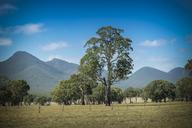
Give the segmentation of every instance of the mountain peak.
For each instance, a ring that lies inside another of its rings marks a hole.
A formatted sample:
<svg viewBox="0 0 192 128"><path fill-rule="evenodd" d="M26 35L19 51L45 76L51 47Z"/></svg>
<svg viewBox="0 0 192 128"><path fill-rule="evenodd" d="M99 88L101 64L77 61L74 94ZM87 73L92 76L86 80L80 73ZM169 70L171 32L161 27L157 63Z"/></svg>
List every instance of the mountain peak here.
<svg viewBox="0 0 192 128"><path fill-rule="evenodd" d="M155 68L149 66L145 66L143 67L137 71L136 70L136 72L140 71L139 72L143 71L141 72L147 72L145 71L150 72L152 72L157 71L165 73L165 72Z"/></svg>
<svg viewBox="0 0 192 128"><path fill-rule="evenodd" d="M43 62L34 56L29 53L28 53L24 51L18 51L14 53L11 57L4 61L0 63L0 69L1 73L7 75L7 76L14 75L14 74L19 72L26 68L36 64L44 63Z"/></svg>
<svg viewBox="0 0 192 128"><path fill-rule="evenodd" d="M25 51L17 51L13 54L15 55L20 54L31 54Z"/></svg>
<svg viewBox="0 0 192 128"><path fill-rule="evenodd" d="M63 62L70 63L66 61L58 58L54 58L51 60L47 62Z"/></svg>
<svg viewBox="0 0 192 128"><path fill-rule="evenodd" d="M37 58L31 54L27 52L23 51L18 51L14 53L8 60L12 60L13 58L13 60L18 59L20 59L23 58L21 59L25 58L23 59L28 58L26 59L32 58L36 60L38 60L38 58Z"/></svg>

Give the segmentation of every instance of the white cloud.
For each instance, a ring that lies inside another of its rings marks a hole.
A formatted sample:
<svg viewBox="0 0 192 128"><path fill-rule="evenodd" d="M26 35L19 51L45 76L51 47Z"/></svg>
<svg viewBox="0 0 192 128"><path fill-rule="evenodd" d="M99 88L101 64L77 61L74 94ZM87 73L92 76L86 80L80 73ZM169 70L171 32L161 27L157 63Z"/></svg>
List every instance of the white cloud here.
<svg viewBox="0 0 192 128"><path fill-rule="evenodd" d="M12 40L8 38L0 38L0 46L8 46L12 44Z"/></svg>
<svg viewBox="0 0 192 128"><path fill-rule="evenodd" d="M168 40L164 39L150 40L146 40L140 43L139 45L145 47L158 47L168 44L168 43L171 44L175 42L176 42L176 38L173 38Z"/></svg>
<svg viewBox="0 0 192 128"><path fill-rule="evenodd" d="M2 15L10 12L11 11L17 10L18 8L13 5L9 4L4 4L0 5L0 15Z"/></svg>
<svg viewBox="0 0 192 128"><path fill-rule="evenodd" d="M19 25L15 26L11 26L6 28L0 28L0 34L24 34L29 35L41 32L44 30L43 26L45 26L41 23L31 23L27 24Z"/></svg>
<svg viewBox="0 0 192 128"><path fill-rule="evenodd" d="M67 43L63 41L58 41L60 42L56 42L50 43L42 47L42 50L47 51L52 51L65 48L69 46L68 45Z"/></svg>
<svg viewBox="0 0 192 128"><path fill-rule="evenodd" d="M140 43L140 46L149 47L158 47L163 45L168 41L161 39L163 40L145 40L145 41Z"/></svg>
<svg viewBox="0 0 192 128"><path fill-rule="evenodd" d="M26 24L18 26L16 26L14 32L16 33L31 34L38 33L43 31L42 26L43 28L43 24L41 23L36 24L30 23L32 24Z"/></svg>

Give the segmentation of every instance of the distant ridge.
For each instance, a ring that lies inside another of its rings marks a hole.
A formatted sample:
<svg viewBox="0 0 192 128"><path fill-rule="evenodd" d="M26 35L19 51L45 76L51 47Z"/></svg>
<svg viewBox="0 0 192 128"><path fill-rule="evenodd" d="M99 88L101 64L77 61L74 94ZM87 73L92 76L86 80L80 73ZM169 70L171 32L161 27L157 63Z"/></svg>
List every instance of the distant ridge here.
<svg viewBox="0 0 192 128"><path fill-rule="evenodd" d="M53 60L45 62L32 55L31 54L24 51L19 51L15 53L14 53L11 57L4 61L0 62L0 75L6 76L11 79L22 79L26 80L29 84L31 88L31 92L34 93L43 93L41 92L47 93L61 80L65 80L69 78L70 76L71 75L77 72L79 65L55 58ZM167 80L174 83L179 79L186 76L190 76L188 71L181 67L178 67L173 69L168 72L164 72L160 70L150 67L143 67L131 75L128 80L121 81L115 84L118 86L123 87L121 88L126 88L130 86L137 87L143 87L147 85L150 81L159 79L166 80Z"/></svg>
<svg viewBox="0 0 192 128"><path fill-rule="evenodd" d="M173 69L168 72L164 72L160 70L150 67L144 67L138 70L130 76L128 80L120 81L117 85L122 87L125 88L128 86L139 87L143 87L147 85L149 83L154 80L166 80L174 83L178 80L184 77L189 76L190 76L189 71L188 71L181 67L177 67Z"/></svg>
<svg viewBox="0 0 192 128"><path fill-rule="evenodd" d="M67 62L67 61L55 58L50 61L46 62L47 64L57 69L58 70L59 70L64 73L66 73L70 75L71 75L77 72L77 70L79 66L79 65L72 63Z"/></svg>

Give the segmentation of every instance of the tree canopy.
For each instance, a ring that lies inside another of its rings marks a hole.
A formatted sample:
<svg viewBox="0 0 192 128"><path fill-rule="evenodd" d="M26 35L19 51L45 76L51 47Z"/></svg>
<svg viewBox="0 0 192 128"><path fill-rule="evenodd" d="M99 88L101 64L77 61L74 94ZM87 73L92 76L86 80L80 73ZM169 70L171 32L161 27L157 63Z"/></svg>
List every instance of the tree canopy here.
<svg viewBox="0 0 192 128"><path fill-rule="evenodd" d="M25 80L9 80L8 78L4 77L1 76L0 79L0 104L4 106L6 103L9 104L14 105L18 105L23 101L23 97L27 95L28 95L28 91L30 90L30 87Z"/></svg>
<svg viewBox="0 0 192 128"><path fill-rule="evenodd" d="M173 84L170 82L163 80L155 80L151 82L145 87L144 91L147 95L146 96L151 99L153 100L151 101L160 102L161 102L163 99L165 103L166 102L166 98L170 98L170 99L174 100L176 95L175 94L176 89L174 85L175 84Z"/></svg>
<svg viewBox="0 0 192 128"><path fill-rule="evenodd" d="M192 101L192 78L190 77L185 77L181 79L176 82L177 93L177 97L183 99L181 100L185 99L187 102L188 100Z"/></svg>

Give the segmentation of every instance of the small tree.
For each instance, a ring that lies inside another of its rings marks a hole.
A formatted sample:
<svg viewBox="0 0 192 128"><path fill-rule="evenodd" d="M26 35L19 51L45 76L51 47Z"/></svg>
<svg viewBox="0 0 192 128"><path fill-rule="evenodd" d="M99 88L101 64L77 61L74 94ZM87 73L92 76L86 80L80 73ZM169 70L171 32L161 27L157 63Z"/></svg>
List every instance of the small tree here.
<svg viewBox="0 0 192 128"><path fill-rule="evenodd" d="M2 76L0 76L0 105L5 106L6 104L7 103L11 101L11 93L8 87L9 81L10 80L6 77Z"/></svg>
<svg viewBox="0 0 192 128"><path fill-rule="evenodd" d="M105 97L105 90L104 85L100 84L95 88L93 90L93 96L96 100L98 103L99 104L104 103Z"/></svg>
<svg viewBox="0 0 192 128"><path fill-rule="evenodd" d="M27 95L23 97L23 101L25 105L31 105L32 101L33 102L35 98L36 97L30 94Z"/></svg>
<svg viewBox="0 0 192 128"><path fill-rule="evenodd" d="M35 104L38 104L44 106L47 102L47 97L43 96L39 96L41 97L36 97L34 100Z"/></svg>
<svg viewBox="0 0 192 128"><path fill-rule="evenodd" d="M60 104L66 104L64 105L71 104L72 100L74 99L78 99L79 97L79 90L77 85L72 82L70 81L72 80L66 80L64 81L65 80L61 81L60 80L59 85L56 86L51 93L53 101L54 101Z"/></svg>
<svg viewBox="0 0 192 128"><path fill-rule="evenodd" d="M178 98L185 99L187 102L188 100L192 101L192 78L190 77L187 77L183 78L179 80L176 82L177 96Z"/></svg>
<svg viewBox="0 0 192 128"><path fill-rule="evenodd" d="M124 96L129 98L130 99L130 103L132 103L131 98L136 96L137 94L134 88L132 87L130 87L124 90Z"/></svg>
<svg viewBox="0 0 192 128"><path fill-rule="evenodd" d="M147 93L148 98L152 99L152 101L158 102L162 102L160 101L164 100L164 102L166 102L166 98L170 98L174 99L175 97L175 86L170 82L163 80L155 80L151 82L145 87L144 91Z"/></svg>
<svg viewBox="0 0 192 128"><path fill-rule="evenodd" d="M11 93L11 104L14 105L19 105L19 102L20 104L23 100L23 97L27 95L28 95L28 91L30 90L30 87L25 80L13 80L9 82L9 87L8 87Z"/></svg>
<svg viewBox="0 0 192 128"><path fill-rule="evenodd" d="M70 80L74 85L74 86L78 88L79 92L78 93L80 94L81 100L81 104L84 105L85 105L85 96L91 95L92 93L92 88L96 87L95 86L95 84L93 80L88 77L88 76L81 73L77 74L75 74L71 76Z"/></svg>
<svg viewBox="0 0 192 128"><path fill-rule="evenodd" d="M136 94L135 93L136 102L137 104L137 98L141 96L142 94L142 92L143 90L139 88L136 88L134 89Z"/></svg>
<svg viewBox="0 0 192 128"><path fill-rule="evenodd" d="M119 104L122 103L122 102L124 98L123 92L121 88L113 87L112 90L112 101L118 102Z"/></svg>

